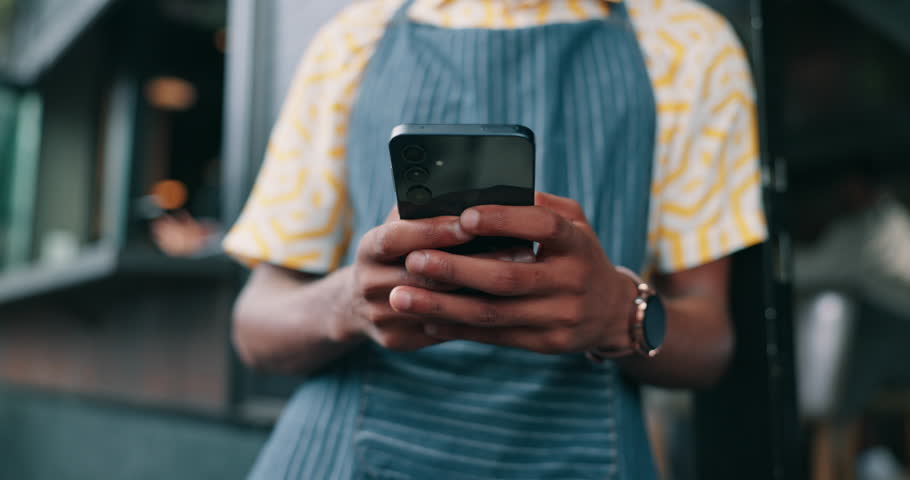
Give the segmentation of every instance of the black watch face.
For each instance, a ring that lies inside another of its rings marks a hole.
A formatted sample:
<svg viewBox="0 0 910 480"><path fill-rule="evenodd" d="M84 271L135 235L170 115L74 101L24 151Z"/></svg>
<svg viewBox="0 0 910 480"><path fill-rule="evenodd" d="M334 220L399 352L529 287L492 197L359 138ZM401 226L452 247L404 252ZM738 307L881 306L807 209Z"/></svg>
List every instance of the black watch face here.
<svg viewBox="0 0 910 480"><path fill-rule="evenodd" d="M666 312L662 300L656 295L649 298L644 320L643 324L644 338L650 349L655 349L662 346L665 338L666 330Z"/></svg>

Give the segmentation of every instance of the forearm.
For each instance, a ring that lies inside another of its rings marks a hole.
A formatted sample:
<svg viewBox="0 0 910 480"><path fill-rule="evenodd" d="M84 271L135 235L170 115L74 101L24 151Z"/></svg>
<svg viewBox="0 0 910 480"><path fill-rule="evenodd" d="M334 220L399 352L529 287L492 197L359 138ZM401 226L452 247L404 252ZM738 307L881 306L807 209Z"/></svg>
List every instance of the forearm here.
<svg viewBox="0 0 910 480"><path fill-rule="evenodd" d="M346 354L362 342L356 338L344 338L338 334L339 327L350 314L350 290L349 285L350 269L344 269L319 279L314 277L304 280L279 272L278 267L264 266L257 268L237 302L234 318L234 342L244 362L257 369L285 373L309 374L322 368Z"/></svg>
<svg viewBox="0 0 910 480"><path fill-rule="evenodd" d="M645 383L666 387L689 388L697 388L711 386L723 374L732 355L734 344L734 336L725 311L717 306L717 302L711 302L701 297L693 295L664 300L667 313L667 332L665 342L659 355L654 358L630 357L620 360L619 364L628 375Z"/></svg>

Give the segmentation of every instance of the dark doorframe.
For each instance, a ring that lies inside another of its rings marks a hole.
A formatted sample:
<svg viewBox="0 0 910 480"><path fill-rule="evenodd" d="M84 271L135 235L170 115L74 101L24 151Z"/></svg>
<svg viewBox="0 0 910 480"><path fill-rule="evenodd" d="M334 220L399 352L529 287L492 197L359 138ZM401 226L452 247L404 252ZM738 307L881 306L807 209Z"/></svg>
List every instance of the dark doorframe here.
<svg viewBox="0 0 910 480"><path fill-rule="evenodd" d="M784 480L806 478L804 443L797 410L794 357L790 247L790 240L786 218L787 166L769 140L767 125L774 120L774 113L767 109L765 58L766 39L764 28L766 0L752 0L736 14L748 17L731 19L748 46L757 89L763 185L770 235L768 243L740 252L734 257L731 302L737 340L736 354L729 372L717 387L697 394L695 407L697 476L699 480L729 479Z"/></svg>

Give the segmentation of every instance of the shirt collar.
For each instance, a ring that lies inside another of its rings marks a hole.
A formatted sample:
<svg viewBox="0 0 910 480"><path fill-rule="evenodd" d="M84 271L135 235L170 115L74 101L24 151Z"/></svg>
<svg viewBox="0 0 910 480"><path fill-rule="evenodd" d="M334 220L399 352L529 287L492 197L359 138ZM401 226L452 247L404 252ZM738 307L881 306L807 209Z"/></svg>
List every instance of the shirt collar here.
<svg viewBox="0 0 910 480"><path fill-rule="evenodd" d="M496 0L508 4L509 6L520 7L534 7L552 0ZM431 0L430 4L434 7L442 7L459 0ZM609 3L621 3L623 0L602 0Z"/></svg>

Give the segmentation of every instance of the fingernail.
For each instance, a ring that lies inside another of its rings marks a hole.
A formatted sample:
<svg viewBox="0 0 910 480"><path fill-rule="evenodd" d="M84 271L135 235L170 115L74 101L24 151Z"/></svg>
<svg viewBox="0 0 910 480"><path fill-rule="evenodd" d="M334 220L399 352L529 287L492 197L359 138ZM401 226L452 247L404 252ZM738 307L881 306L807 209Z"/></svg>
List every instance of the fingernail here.
<svg viewBox="0 0 910 480"><path fill-rule="evenodd" d="M462 213L461 218L461 223L462 227L470 229L474 229L479 226L480 218L480 214L477 210L469 209Z"/></svg>
<svg viewBox="0 0 910 480"><path fill-rule="evenodd" d="M391 304L394 309L399 311L406 310L410 309L412 304L412 297L410 293L404 290L399 289L395 289L392 293L391 300Z"/></svg>
<svg viewBox="0 0 910 480"><path fill-rule="evenodd" d="M410 269L415 272L419 273L423 272L427 263L428 259L428 254L425 252L415 252L410 255Z"/></svg>

